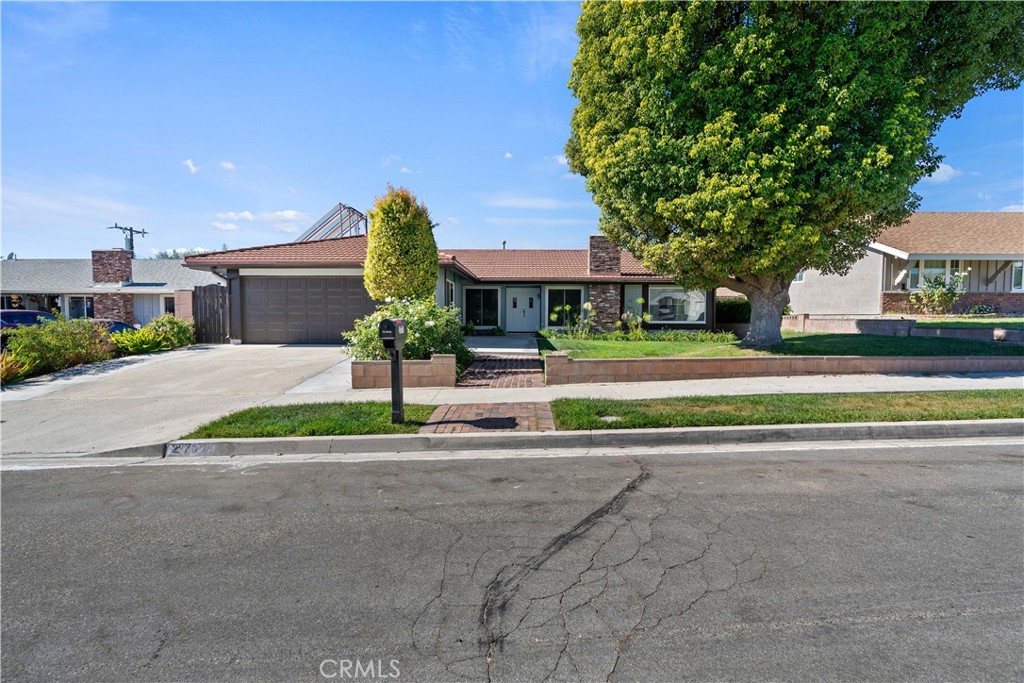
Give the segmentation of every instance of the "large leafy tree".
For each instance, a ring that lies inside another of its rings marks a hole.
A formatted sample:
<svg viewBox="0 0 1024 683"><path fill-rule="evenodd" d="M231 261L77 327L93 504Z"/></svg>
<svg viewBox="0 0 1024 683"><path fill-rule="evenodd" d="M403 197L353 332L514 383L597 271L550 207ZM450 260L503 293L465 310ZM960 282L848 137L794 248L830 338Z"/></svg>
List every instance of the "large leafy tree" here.
<svg viewBox="0 0 1024 683"><path fill-rule="evenodd" d="M409 297L422 299L432 296L437 278L438 256L432 223L427 209L408 189L389 186L387 193L376 199L373 209L369 211L368 251L364 269L364 283L370 296L378 301Z"/></svg>
<svg viewBox="0 0 1024 683"><path fill-rule="evenodd" d="M882 229L903 222L920 202L911 186L937 169L941 158L930 140L945 118L958 116L967 101L985 90L1018 88L1024 63L1024 4L989 2L689 2L585 2L577 26L580 42L569 85L578 99L566 152L572 169L583 175L602 213L601 228L611 240L633 251L650 266L695 289L725 286L745 294L752 303L751 328L744 344L761 348L781 343L781 315L789 300L788 287L797 272L808 267L827 273L845 273Z"/></svg>

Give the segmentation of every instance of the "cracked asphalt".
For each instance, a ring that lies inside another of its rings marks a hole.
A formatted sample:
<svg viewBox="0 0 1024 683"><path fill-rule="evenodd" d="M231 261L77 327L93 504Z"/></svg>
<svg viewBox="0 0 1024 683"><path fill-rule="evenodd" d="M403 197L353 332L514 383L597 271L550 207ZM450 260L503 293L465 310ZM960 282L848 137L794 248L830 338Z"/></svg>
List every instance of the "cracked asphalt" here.
<svg viewBox="0 0 1024 683"><path fill-rule="evenodd" d="M336 661L373 663L377 681L399 670L398 681L1019 680L1024 676L1024 485L1021 443L925 447L892 445L718 453L651 454L627 449L621 457L338 463L247 464L242 458L201 465L134 466L4 472L2 483L2 679L12 681L68 679L114 681L342 680Z"/></svg>

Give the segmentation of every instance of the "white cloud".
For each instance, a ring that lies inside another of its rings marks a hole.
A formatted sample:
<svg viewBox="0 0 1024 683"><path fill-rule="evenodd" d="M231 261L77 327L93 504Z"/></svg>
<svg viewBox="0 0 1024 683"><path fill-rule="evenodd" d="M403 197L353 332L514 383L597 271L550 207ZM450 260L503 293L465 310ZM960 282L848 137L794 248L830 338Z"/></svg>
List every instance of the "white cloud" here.
<svg viewBox="0 0 1024 683"><path fill-rule="evenodd" d="M236 224L227 222L214 221L211 224L214 229L220 231L224 231L228 232L232 231L236 231L240 228Z"/></svg>
<svg viewBox="0 0 1024 683"><path fill-rule="evenodd" d="M993 196L987 192L983 191L976 194L978 198L985 201L989 201L993 199Z"/></svg>
<svg viewBox="0 0 1024 683"><path fill-rule="evenodd" d="M409 174L413 173L413 172L410 168L402 166L399 170L399 172L405 174Z"/></svg>
<svg viewBox="0 0 1024 683"><path fill-rule="evenodd" d="M236 166L232 162L228 161L221 161L219 166L223 169L228 170L235 170Z"/></svg>
<svg viewBox="0 0 1024 683"><path fill-rule="evenodd" d="M483 204L490 207L501 208L539 210L553 210L585 208L594 206L588 202L568 201L547 197L528 196L509 193L498 193L483 197Z"/></svg>
<svg viewBox="0 0 1024 683"><path fill-rule="evenodd" d="M1010 205L1004 207L999 210L1005 212L1024 212L1024 204L1016 204Z"/></svg>
<svg viewBox="0 0 1024 683"><path fill-rule="evenodd" d="M944 183L950 181L963 174L963 172L946 163L940 163L937 170L932 174L922 179L923 182L936 183Z"/></svg>
<svg viewBox="0 0 1024 683"><path fill-rule="evenodd" d="M190 158L181 162L189 171L193 175L197 173L199 169L193 162L194 161Z"/></svg>
<svg viewBox="0 0 1024 683"><path fill-rule="evenodd" d="M257 220L270 224L273 229L279 232L292 233L297 232L301 229L308 227L312 220L308 215L296 210L278 210L280 211L262 213L258 215Z"/></svg>
<svg viewBox="0 0 1024 683"><path fill-rule="evenodd" d="M401 160L401 157L397 155L392 154L385 157L381 158L380 162L381 166L385 167L389 166L393 163Z"/></svg>
<svg viewBox="0 0 1024 683"><path fill-rule="evenodd" d="M503 155L505 159L509 159L513 158L513 154L511 152L507 152Z"/></svg>
<svg viewBox="0 0 1024 683"><path fill-rule="evenodd" d="M229 212L223 212L215 214L215 218L220 221L236 221L240 220L251 221L255 220L254 215L248 211L237 212L231 211Z"/></svg>
<svg viewBox="0 0 1024 683"><path fill-rule="evenodd" d="M450 216L443 221L444 224L451 225L456 225L460 224L459 218Z"/></svg>
<svg viewBox="0 0 1024 683"><path fill-rule="evenodd" d="M556 156L556 160L558 164L563 165L568 165L568 161L566 156L561 154Z"/></svg>

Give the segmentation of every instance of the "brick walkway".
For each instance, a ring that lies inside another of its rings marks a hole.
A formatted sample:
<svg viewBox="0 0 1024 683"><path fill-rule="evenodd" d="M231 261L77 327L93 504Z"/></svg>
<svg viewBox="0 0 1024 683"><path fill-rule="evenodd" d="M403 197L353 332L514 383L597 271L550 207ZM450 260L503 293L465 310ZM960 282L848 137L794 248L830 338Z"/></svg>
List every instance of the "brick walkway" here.
<svg viewBox="0 0 1024 683"><path fill-rule="evenodd" d="M521 388L543 387L543 378L540 357L508 354L479 354L458 381L457 386L464 387Z"/></svg>
<svg viewBox="0 0 1024 683"><path fill-rule="evenodd" d="M435 409L427 424L420 429L420 433L450 433L512 431L553 431L555 428L550 403L525 403L443 405Z"/></svg>

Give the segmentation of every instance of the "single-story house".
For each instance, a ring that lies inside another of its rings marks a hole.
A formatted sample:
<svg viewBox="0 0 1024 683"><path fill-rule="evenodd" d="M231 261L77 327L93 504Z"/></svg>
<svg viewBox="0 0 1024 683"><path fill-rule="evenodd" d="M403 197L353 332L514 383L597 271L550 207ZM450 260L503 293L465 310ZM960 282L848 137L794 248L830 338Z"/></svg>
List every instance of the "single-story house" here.
<svg viewBox="0 0 1024 683"><path fill-rule="evenodd" d="M799 273L790 288L792 313L860 315L898 314L911 312L910 296L928 278L949 277L958 272L966 272L964 292L957 306L964 310L979 304L988 304L1004 315L1024 315L1024 212L924 212L914 214L903 224L883 231L845 276L823 275L813 269Z"/></svg>
<svg viewBox="0 0 1024 683"><path fill-rule="evenodd" d="M215 273L198 271L183 267L183 261L170 259L133 259L132 253L123 249L93 250L91 259L9 259L0 261L0 291L3 309L14 308L47 311L57 310L71 318L85 317L117 320L133 324L144 324L165 313L191 318L191 295L194 287L214 284L225 285L224 279Z"/></svg>
<svg viewBox="0 0 1024 683"><path fill-rule="evenodd" d="M435 297L439 305L456 305L465 321L482 330L500 327L511 333L530 333L545 327L558 327L563 323L555 309L567 305L577 312L589 300L595 327L611 330L626 310L638 311L638 298L652 317L652 326L680 329L709 329L713 327L714 294L708 291L688 291L646 269L632 253L618 249L602 236L591 236L588 249L440 249L438 255L438 273ZM373 311L375 307L362 282L367 246L366 235L341 237L230 250L186 257L185 263L189 268L224 271L228 280L231 337L245 343L305 343L338 341L342 332L352 329L355 320Z"/></svg>

